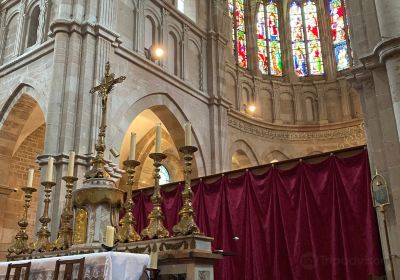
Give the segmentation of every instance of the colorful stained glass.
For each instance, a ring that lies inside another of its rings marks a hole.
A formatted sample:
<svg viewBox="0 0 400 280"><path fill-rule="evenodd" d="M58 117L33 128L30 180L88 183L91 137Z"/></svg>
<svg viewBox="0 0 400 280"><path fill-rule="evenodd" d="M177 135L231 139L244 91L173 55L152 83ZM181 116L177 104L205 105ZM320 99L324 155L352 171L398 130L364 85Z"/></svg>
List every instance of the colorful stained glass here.
<svg viewBox="0 0 400 280"><path fill-rule="evenodd" d="M330 14L331 20L331 32L332 38L335 57L337 65L337 70L340 71L349 67L351 62L349 52L348 29L346 19L346 6L342 0L330 0L329 5Z"/></svg>
<svg viewBox="0 0 400 280"><path fill-rule="evenodd" d="M268 59L267 38L267 33L265 21L265 7L263 3L261 3L259 9L257 16L257 38L258 54L259 68L262 74L268 74Z"/></svg>
<svg viewBox="0 0 400 280"><path fill-rule="evenodd" d="M278 7L275 1L270 1L267 6L267 10L266 12L267 16L268 34L269 47L270 63L269 68L270 66L270 74L276 76L281 76L283 67L282 66L281 49L280 45L279 24L279 18Z"/></svg>
<svg viewBox="0 0 400 280"><path fill-rule="evenodd" d="M306 27L308 53L308 57L310 66L310 71L309 71L311 75L320 75L324 73L322 57L321 50L319 28L318 29L317 7L313 1L309 1L304 4L304 15Z"/></svg>
<svg viewBox="0 0 400 280"><path fill-rule="evenodd" d="M236 42L236 31L235 17L234 10L235 12L234 5L234 0L228 0L228 6L229 14L232 20L232 41L233 47L232 49L234 54L235 54Z"/></svg>
<svg viewBox="0 0 400 280"><path fill-rule="evenodd" d="M293 59L295 71L298 76L304 76L308 74L307 67L306 50L305 46L304 29L303 22L302 11L301 7L299 3L295 1L291 3L290 10L290 22L292 43Z"/></svg>
<svg viewBox="0 0 400 280"><path fill-rule="evenodd" d="M235 17L237 37L237 45L238 65L243 68L247 68L247 46L246 41L245 22L245 18L243 0L236 0L236 7Z"/></svg>

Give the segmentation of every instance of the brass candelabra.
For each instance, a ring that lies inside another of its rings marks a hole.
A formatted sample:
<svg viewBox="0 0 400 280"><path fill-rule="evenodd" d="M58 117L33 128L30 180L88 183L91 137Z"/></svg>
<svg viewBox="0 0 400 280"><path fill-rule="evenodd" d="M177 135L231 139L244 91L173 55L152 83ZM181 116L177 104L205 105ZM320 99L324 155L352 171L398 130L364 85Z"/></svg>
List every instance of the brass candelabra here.
<svg viewBox="0 0 400 280"><path fill-rule="evenodd" d="M161 208L162 197L161 197L159 181L160 177L159 173L162 160L164 160L167 156L162 153L152 153L148 156L155 162L153 163L154 169L154 179L155 181L154 192L151 198L152 204L153 204L153 208L151 212L148 217L149 221L149 225L140 233L143 238L155 239L153 238L162 238L169 237L169 231L165 228L164 223L164 215Z"/></svg>
<svg viewBox="0 0 400 280"><path fill-rule="evenodd" d="M54 249L61 250L66 250L70 248L72 244L73 229L72 228L73 213L72 204L72 196L73 186L74 182L78 180L78 178L71 176L65 176L62 178L66 183L66 189L65 202L62 214L61 215L61 226L57 236L58 236L53 245Z"/></svg>
<svg viewBox="0 0 400 280"><path fill-rule="evenodd" d="M140 165L140 162L135 160L127 160L123 162L127 173L127 185L128 189L127 196L126 200L124 204L125 213L124 217L120 221L121 226L118 233L118 240L125 243L130 242L140 241L141 239L140 235L136 231L134 227L137 224L133 216L132 211L134 204L132 197L132 193L133 189L134 181L135 168Z"/></svg>
<svg viewBox="0 0 400 280"><path fill-rule="evenodd" d="M42 225L37 234L37 239L32 245L32 250L39 252L44 252L53 250L53 246L49 240L50 232L48 228L48 224L50 223L51 219L49 216L49 212L50 198L52 189L57 183L50 181L41 182L44 187L45 196L44 201L44 207L43 214L39 220Z"/></svg>
<svg viewBox="0 0 400 280"><path fill-rule="evenodd" d="M179 212L180 220L178 224L173 227L173 234L176 236L181 236L193 234L201 234L200 230L195 221L195 213L192 204L192 198L191 179L193 154L199 149L193 146L183 146L179 150L184 156L185 165L184 167L185 185L184 189L182 193L183 202L183 206Z"/></svg>
<svg viewBox="0 0 400 280"><path fill-rule="evenodd" d="M25 197L24 208L22 216L18 223L20 229L16 235L14 244L8 249L9 254L17 254L15 255L24 254L30 254L32 251L28 244L28 236L26 230L28 226L28 221L27 219L28 211L32 197L32 194L37 191L36 190L35 188L29 187L23 187L22 190L25 194Z"/></svg>

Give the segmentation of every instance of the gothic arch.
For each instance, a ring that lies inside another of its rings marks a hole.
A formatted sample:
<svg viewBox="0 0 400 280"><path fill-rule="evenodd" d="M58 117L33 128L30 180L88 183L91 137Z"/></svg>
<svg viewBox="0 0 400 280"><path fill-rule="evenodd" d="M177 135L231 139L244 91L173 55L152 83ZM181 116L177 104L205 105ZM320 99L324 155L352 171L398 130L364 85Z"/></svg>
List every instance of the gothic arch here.
<svg viewBox="0 0 400 280"><path fill-rule="evenodd" d="M264 163L269 164L267 163L271 163L287 160L290 158L282 152L278 150L275 150L263 156Z"/></svg>
<svg viewBox="0 0 400 280"><path fill-rule="evenodd" d="M165 121L164 125L170 133L172 137L176 147L180 147L184 145L184 132L183 128L185 123L189 121L188 117L176 102L166 93L152 93L141 98L129 106L127 110L120 115L118 115L118 120L112 121L110 122L117 124L111 127L110 135L113 135L109 142L114 144L116 149L120 150L126 133L128 130L133 120L142 112L147 109L149 109L158 116L161 120ZM202 147L203 144L199 140L196 124L192 122L193 140L193 145L198 147L199 151L195 155L195 164L197 167L199 177L207 174L205 156Z"/></svg>
<svg viewBox="0 0 400 280"><path fill-rule="evenodd" d="M236 140L232 145L230 149L230 158L231 162L230 167L233 163L232 160L235 154L236 153L237 153L242 156L243 155L244 155L248 158L249 162L249 166L244 166L246 167L259 165L259 162L256 156L256 154L249 144L244 140Z"/></svg>

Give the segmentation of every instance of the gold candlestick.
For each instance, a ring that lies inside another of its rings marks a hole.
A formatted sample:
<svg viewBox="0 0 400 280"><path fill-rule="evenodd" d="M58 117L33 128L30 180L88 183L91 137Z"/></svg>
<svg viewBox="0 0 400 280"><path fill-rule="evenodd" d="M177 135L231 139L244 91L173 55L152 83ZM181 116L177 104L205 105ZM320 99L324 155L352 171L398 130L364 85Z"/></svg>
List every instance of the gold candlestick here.
<svg viewBox="0 0 400 280"><path fill-rule="evenodd" d="M193 155L198 149L193 146L184 146L179 149L180 152L184 154L185 165L184 169L185 181L185 187L182 193L183 201L183 206L179 212L180 220L178 224L173 227L173 232L175 236L178 236L194 234L201 234L200 230L195 221L195 213L192 205L192 201L191 176L192 171L191 164L192 166Z"/></svg>
<svg viewBox="0 0 400 280"><path fill-rule="evenodd" d="M37 191L36 190L35 188L29 187L23 187L22 190L25 194L25 198L24 209L22 216L18 223L18 224L20 228L19 232L16 234L15 238L15 242L8 250L9 254L13 253L17 255L22 254L30 254L32 251L28 244L28 236L26 232L26 230L28 225L27 214L28 216L28 211L32 197L32 194Z"/></svg>
<svg viewBox="0 0 400 280"><path fill-rule="evenodd" d="M153 208L151 212L148 217L149 221L149 225L141 232L141 236L144 238L146 237L150 239L159 238L164 238L169 236L169 232L165 227L163 223L164 217L161 207L162 198L160 193L160 189L159 182L160 177L159 173L162 160L164 160L167 156L162 153L152 153L148 156L154 161L153 167L154 165L154 179L155 181L154 192L151 198L152 204L153 204Z"/></svg>
<svg viewBox="0 0 400 280"><path fill-rule="evenodd" d="M118 233L118 240L125 243L130 242L140 241L141 239L140 235L136 231L134 228L136 222L133 216L132 211L134 205L132 197L132 193L134 182L134 178L135 168L140 165L140 162L135 160L127 160L123 162L127 173L128 180L127 182L128 190L126 202L124 204L125 213L124 217L120 221L121 226Z"/></svg>
<svg viewBox="0 0 400 280"><path fill-rule="evenodd" d="M61 226L57 236L59 237L53 242L54 249L61 250L66 250L70 248L72 244L73 229L72 228L73 211L72 206L72 196L73 186L74 182L78 180L78 178L71 176L65 176L62 178L66 183L66 189L65 202L62 214L61 215Z"/></svg>
<svg viewBox="0 0 400 280"><path fill-rule="evenodd" d="M50 194L51 196L52 189L56 184L55 182L49 181L46 181L41 183L44 187L45 196L44 203L44 208L42 217L38 220L40 221L42 225L38 232L37 233L37 240L32 245L32 250L39 252L42 252L51 251L53 246L49 240L50 235L51 235L49 230L48 227L49 222L50 224L51 219L49 216Z"/></svg>

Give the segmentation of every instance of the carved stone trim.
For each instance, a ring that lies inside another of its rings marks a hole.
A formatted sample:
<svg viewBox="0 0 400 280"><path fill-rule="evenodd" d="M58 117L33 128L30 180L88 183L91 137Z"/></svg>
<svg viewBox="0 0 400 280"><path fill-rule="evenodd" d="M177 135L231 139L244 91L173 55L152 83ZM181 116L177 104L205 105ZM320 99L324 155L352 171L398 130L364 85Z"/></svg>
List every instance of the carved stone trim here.
<svg viewBox="0 0 400 280"><path fill-rule="evenodd" d="M229 116L228 121L228 125L233 128L237 129L243 132L265 138L270 139L276 140L297 141L307 141L313 139L325 140L328 139L340 139L347 138L350 136L354 136L353 138L359 139L361 135L365 135L365 132L364 123L361 123L347 127L341 128L337 128L325 130L307 131L292 131L288 130L272 129L255 125Z"/></svg>

